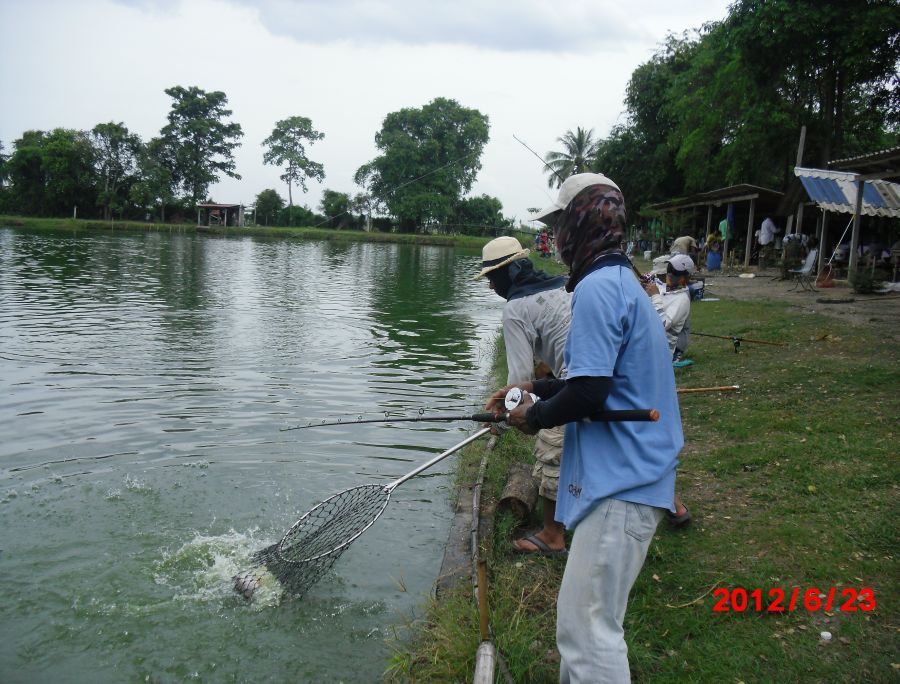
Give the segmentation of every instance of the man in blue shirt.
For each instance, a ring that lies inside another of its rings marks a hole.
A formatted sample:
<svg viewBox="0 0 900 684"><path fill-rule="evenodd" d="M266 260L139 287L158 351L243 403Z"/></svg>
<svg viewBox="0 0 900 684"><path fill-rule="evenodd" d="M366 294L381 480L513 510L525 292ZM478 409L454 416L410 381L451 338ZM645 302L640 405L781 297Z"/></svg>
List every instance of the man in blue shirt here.
<svg viewBox="0 0 900 684"><path fill-rule="evenodd" d="M566 289L573 292L571 327L564 355L568 372L566 380L538 380L515 385L542 398L534 404L529 398L509 414L508 423L528 434L556 425L567 425L555 517L574 533L558 598L557 629L561 682L626 682L630 680L623 626L628 596L643 564L654 531L665 510L673 511L675 473L683 437L668 343L657 314L622 251L625 226L625 200L615 183L600 174L575 174L562 184L557 201L535 218L554 228L558 252L571 271ZM590 416L598 410L656 408L661 416L658 422L590 422ZM492 395L487 407L496 408L510 388L506 386Z"/></svg>

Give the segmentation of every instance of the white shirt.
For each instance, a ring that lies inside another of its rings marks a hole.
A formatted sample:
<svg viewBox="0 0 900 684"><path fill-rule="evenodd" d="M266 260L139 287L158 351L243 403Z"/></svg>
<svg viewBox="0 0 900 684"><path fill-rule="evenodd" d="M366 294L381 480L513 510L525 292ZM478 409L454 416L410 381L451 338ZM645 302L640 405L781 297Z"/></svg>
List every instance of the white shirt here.
<svg viewBox="0 0 900 684"><path fill-rule="evenodd" d="M780 230L770 218L766 218L763 222L760 228L759 241L759 245L767 245L773 242L776 233L780 232Z"/></svg>
<svg viewBox="0 0 900 684"><path fill-rule="evenodd" d="M650 299L662 322L666 333L670 352L674 353L679 334L682 330L690 314L690 298L689 291L687 287L674 290L668 290L662 294L651 295Z"/></svg>

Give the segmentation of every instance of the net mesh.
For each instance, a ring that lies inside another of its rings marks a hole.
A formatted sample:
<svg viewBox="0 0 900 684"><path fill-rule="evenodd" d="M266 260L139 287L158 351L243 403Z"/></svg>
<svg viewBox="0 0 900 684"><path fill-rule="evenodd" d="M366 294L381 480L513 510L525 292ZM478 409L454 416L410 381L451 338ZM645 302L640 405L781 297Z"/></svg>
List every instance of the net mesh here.
<svg viewBox="0 0 900 684"><path fill-rule="evenodd" d="M295 596L301 596L326 573L354 540L378 519L389 501L390 493L384 486L371 484L355 487L336 494L313 508L292 526L280 541L254 554L252 560L258 567L233 578L236 590L249 599L260 585L262 575L258 566L263 566L278 580L285 590Z"/></svg>

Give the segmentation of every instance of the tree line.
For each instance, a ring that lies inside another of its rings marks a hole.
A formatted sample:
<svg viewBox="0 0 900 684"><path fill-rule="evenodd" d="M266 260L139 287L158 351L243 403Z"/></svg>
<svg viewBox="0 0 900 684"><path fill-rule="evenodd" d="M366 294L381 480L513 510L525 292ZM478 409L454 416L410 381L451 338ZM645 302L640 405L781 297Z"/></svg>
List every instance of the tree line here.
<svg viewBox="0 0 900 684"><path fill-rule="evenodd" d="M233 155L243 134L240 124L231 121L225 93L177 86L164 90L174 101L159 135L146 142L120 122L101 123L89 131L58 128L51 131L26 130L7 156L0 141L0 213L54 217L74 214L85 218L190 221L198 202L209 202L209 187L223 175L239 179ZM277 122L264 143L263 163L277 166L287 187L287 204L275 189L265 189L256 196L254 212L257 224L323 226L334 228L361 227L367 223L380 230L483 233L509 228L513 223L502 215L502 202L491 196L464 197L472 188L488 136L488 117L448 99L438 98L420 109L408 108L388 115L375 140L381 154L358 169L354 180L366 190L353 196L325 188L317 213L306 206L294 206L293 191L296 186L306 193L308 180L324 181L325 167L310 158L306 148L324 137L306 116L293 116Z"/></svg>

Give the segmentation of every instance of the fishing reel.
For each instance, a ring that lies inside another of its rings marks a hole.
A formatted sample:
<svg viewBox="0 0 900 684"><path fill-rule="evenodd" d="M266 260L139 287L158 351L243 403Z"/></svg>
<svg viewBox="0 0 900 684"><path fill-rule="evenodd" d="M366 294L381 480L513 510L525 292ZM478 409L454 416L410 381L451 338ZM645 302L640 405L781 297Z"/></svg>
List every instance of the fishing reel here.
<svg viewBox="0 0 900 684"><path fill-rule="evenodd" d="M526 393L518 387L514 387L505 395L504 404L507 412L511 411L521 404L523 402ZM529 393L533 403L539 401L539 397L533 393Z"/></svg>
<svg viewBox="0 0 900 684"><path fill-rule="evenodd" d="M526 393L518 387L514 387L507 392L504 399L504 405L506 412L500 421L495 424L498 430L501 434L512 427L507 422L508 413L520 405L523 401ZM529 393L533 402L536 402L540 399L534 393Z"/></svg>

